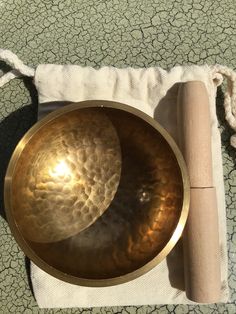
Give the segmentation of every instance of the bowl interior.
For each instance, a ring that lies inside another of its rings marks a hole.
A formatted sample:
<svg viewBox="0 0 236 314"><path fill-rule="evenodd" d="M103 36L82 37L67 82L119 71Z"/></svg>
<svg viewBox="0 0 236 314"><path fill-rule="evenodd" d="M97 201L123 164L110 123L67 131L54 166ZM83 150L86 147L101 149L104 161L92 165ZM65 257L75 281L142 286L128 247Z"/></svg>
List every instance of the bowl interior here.
<svg viewBox="0 0 236 314"><path fill-rule="evenodd" d="M153 126L134 114L119 109L105 108L94 108L93 110L103 110L113 125L118 135L120 143L122 163L119 185L112 201L107 209L100 218L86 229L79 233L62 240L48 243L39 242L24 236L18 220L20 207L19 200L15 201L13 190L17 188L16 182L20 182L21 171L26 171L24 164L24 158L32 158L25 154L27 147L31 145L31 140L29 140L15 166L11 183L11 213L17 228L18 236L22 238L32 253L33 259L37 264L37 258L48 272L52 269L70 276L82 279L103 280L126 275L137 270L155 258L163 249L172 236L180 218L183 204L183 196L184 190L181 170L174 153L167 141ZM55 118L58 123L63 118L66 133L68 121L82 110L87 109L76 109ZM45 132L53 126L49 123L37 131L37 136L40 136L40 132ZM54 134L57 134L57 123L54 123ZM64 206L70 207L69 203Z"/></svg>
<svg viewBox="0 0 236 314"><path fill-rule="evenodd" d="M79 233L93 223L107 209L114 197L120 181L121 167L121 152L118 134L110 119L100 110L86 108L75 113L69 113L52 120L36 131L26 144L18 159L15 167L12 188L12 206L15 210L14 215L22 234L31 241L42 243L57 242L68 238Z"/></svg>

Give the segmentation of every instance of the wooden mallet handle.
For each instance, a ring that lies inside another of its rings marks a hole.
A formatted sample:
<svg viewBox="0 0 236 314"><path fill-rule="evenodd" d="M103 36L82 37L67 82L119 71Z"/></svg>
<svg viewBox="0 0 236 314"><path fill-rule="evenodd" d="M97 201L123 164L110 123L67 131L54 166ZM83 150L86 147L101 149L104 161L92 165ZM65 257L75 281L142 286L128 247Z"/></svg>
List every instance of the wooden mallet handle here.
<svg viewBox="0 0 236 314"><path fill-rule="evenodd" d="M213 186L212 167L211 136L210 111L208 95L204 83L199 81L191 81L180 84L178 96L178 114L177 114L179 134L179 143L185 159L189 173L191 190L190 195L190 211L183 237L184 246L185 268L185 279L186 295L190 300L201 303L212 303L220 301L221 276L220 271L220 257L217 204L216 199L216 192Z"/></svg>

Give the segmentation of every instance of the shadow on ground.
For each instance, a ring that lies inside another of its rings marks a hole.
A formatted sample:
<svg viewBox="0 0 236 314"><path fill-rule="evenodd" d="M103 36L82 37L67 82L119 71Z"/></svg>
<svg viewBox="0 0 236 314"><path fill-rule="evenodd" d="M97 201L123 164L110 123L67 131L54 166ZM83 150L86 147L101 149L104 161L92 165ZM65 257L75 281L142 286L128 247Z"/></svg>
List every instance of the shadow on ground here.
<svg viewBox="0 0 236 314"><path fill-rule="evenodd" d="M5 220L6 218L4 207L4 181L5 175L9 161L14 150L17 144L30 127L36 122L37 118L37 93L36 89L33 84L32 79L26 78L23 80L26 87L29 91L31 97L32 103L23 107L18 109L12 113L2 121L0 123L0 179L0 214Z"/></svg>

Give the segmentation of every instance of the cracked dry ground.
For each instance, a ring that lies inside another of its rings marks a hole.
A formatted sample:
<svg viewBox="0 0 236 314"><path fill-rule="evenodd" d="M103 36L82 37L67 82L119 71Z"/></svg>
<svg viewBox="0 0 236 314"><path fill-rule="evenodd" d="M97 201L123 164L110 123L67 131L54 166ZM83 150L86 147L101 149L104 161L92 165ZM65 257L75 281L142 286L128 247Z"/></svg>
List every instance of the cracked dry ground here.
<svg viewBox="0 0 236 314"><path fill-rule="evenodd" d="M105 1L97 0L64 1L48 0L0 0L0 47L10 49L28 64L34 66L40 63L71 63L96 67L104 65L145 67L150 66L161 66L167 69L177 64L211 64L220 63L231 67L235 67L236 45L236 2L232 0L213 1L209 0L168 0L161 1L147 0L109 0ZM230 131L223 118L222 103L223 99L220 90L217 103L220 126L222 133L222 149L224 168L227 210L227 220L229 263L229 281L232 302L226 305L194 306L172 305L132 307L119 307L95 309L39 310L30 290L26 272L24 255L13 240L4 217L2 193L4 173L11 154L18 140L36 120L36 106L30 103L36 103L35 92L30 80L15 80L0 90L0 150L1 154L0 169L0 202L1 207L0 230L0 313L141 313L236 313L236 280L235 275L236 253L236 213L235 208L236 196L236 153L229 145ZM0 68L5 70L9 69L0 61Z"/></svg>

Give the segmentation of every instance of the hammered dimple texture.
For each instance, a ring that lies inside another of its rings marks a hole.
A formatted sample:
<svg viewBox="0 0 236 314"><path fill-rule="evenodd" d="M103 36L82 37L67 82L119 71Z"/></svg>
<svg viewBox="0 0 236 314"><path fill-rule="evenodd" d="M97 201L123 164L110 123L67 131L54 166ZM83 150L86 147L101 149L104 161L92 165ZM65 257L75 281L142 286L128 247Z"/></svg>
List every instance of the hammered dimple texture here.
<svg viewBox="0 0 236 314"><path fill-rule="evenodd" d="M157 256L166 245L175 230L181 213L183 202L183 182L179 166L173 151L160 133L140 118L128 113L115 109L107 109L106 113L116 129L121 147L122 165L120 182L114 198L106 212L90 227L78 234L61 242L46 244L36 244L31 242L30 245L39 257L55 268L65 273L82 278L91 279L105 279L125 275L140 268Z"/></svg>
<svg viewBox="0 0 236 314"><path fill-rule="evenodd" d="M42 242L51 242L65 239L79 232L94 222L107 208L115 195L120 178L121 166L121 157L119 140L115 129L108 117L94 109L78 109L71 113L56 118L39 129L29 141L18 160L12 181L12 207L16 217L16 221L24 236L31 241Z"/></svg>

